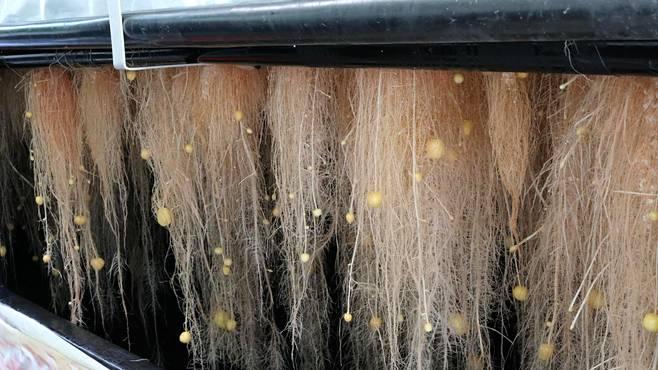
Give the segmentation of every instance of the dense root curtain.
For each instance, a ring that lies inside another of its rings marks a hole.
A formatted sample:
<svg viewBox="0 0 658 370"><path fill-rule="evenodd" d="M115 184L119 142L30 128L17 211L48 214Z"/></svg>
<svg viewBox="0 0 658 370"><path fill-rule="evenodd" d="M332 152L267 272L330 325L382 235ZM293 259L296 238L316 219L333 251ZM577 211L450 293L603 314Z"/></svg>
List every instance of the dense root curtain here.
<svg viewBox="0 0 658 370"><path fill-rule="evenodd" d="M217 367L224 362L253 369L265 363L275 364L281 361L279 353L280 339L271 321L273 299L269 281L269 247L261 209L262 173L258 158L259 141L262 133L260 112L265 91L264 76L259 71L217 66L194 69L178 69L145 73L138 76L138 123L142 157L152 168L155 182L152 207L154 219L169 232L171 249L176 261L175 287L180 293L180 304L186 319L179 340L187 345L196 365Z"/></svg>
<svg viewBox="0 0 658 370"><path fill-rule="evenodd" d="M336 217L333 204L336 179L335 170L335 157L336 145L334 119L334 98L335 72L331 70L281 67L271 69L269 77L269 94L267 106L267 115L272 138L271 162L276 188L271 213L281 235L280 250L284 276L279 296L284 300L289 316L286 328L291 336L293 361L299 362L302 368L324 366L328 349L328 293L324 266L326 250L333 234L332 222Z"/></svg>
<svg viewBox="0 0 658 370"><path fill-rule="evenodd" d="M471 366L489 366L489 341L486 326L494 290L492 281L497 253L495 241L501 225L498 213L496 175L493 169L486 126L482 82L479 74L458 75L442 72L360 70L355 73L350 103L354 116L353 125L344 138L346 163L352 189L350 198L345 200L345 214L341 220L354 228L352 240L340 246L344 262L346 300L343 327L348 331L354 365L397 368Z"/></svg>
<svg viewBox="0 0 658 370"><path fill-rule="evenodd" d="M656 292L657 267L656 260L657 180L658 136L658 85L651 79L600 77L590 80L580 77L563 84L559 100L553 103L555 110L550 131L553 141L553 155L547 166L547 204L537 248L527 253L525 266L531 295L523 316L527 350L523 352L527 366L536 367L549 363L557 367L651 368L656 366L655 333L658 329Z"/></svg>
<svg viewBox="0 0 658 370"><path fill-rule="evenodd" d="M93 175L85 166L85 151L83 134L76 103L76 91L71 75L63 69L51 68L32 71L29 77L29 85L27 91L27 108L30 113L29 123L32 135L32 148L34 159L34 178L35 202L41 207L39 212L46 243L41 259L48 267L49 271L54 271L55 283L64 282L68 286L70 318L73 323L82 323L82 299L89 282L94 282L97 288L101 268L95 268L93 262L101 258L95 245L89 224L89 211L90 185ZM101 319L103 315L102 295L99 289L92 291L100 309Z"/></svg>

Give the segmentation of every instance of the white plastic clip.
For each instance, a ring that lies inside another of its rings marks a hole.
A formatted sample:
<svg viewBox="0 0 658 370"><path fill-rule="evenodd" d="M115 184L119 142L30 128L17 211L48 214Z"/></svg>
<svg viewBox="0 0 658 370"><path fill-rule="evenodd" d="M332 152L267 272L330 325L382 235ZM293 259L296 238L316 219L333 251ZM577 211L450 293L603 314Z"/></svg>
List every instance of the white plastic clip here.
<svg viewBox="0 0 658 370"><path fill-rule="evenodd" d="M129 67L126 62L126 57L124 36L122 15L121 0L107 0L110 31L112 50L113 64L115 69L122 70L136 71L141 70L166 68L175 67L180 67L199 66L206 65L205 63L181 64L173 64L138 67Z"/></svg>

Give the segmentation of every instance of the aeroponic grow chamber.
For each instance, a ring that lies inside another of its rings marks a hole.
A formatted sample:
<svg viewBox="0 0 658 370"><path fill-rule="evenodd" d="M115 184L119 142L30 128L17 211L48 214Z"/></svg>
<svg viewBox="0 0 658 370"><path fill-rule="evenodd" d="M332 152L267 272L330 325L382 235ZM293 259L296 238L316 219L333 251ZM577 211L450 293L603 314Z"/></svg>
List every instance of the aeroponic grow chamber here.
<svg viewBox="0 0 658 370"><path fill-rule="evenodd" d="M273 1L37 1L8 2L0 8L0 367L11 369L184 369L357 369L650 368L658 366L658 21L656 0L528 1L361 0Z"/></svg>

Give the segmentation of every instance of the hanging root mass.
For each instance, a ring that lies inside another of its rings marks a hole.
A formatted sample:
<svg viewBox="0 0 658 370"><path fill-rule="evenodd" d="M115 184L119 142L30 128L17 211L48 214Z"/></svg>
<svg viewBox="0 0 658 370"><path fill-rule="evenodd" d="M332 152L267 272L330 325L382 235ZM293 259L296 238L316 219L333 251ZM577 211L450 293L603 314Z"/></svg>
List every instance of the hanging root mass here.
<svg viewBox="0 0 658 370"><path fill-rule="evenodd" d="M139 317L156 347L160 336L174 336L190 354L190 366L198 368L482 368L503 367L508 356L500 350L514 344L523 368L657 368L658 298L658 82L652 78L530 75L526 73L492 73L364 69L345 70L280 67L254 70L223 65L120 73L108 68L69 70L55 67L28 71L23 75L1 72L0 185L0 279L7 280L18 248L27 248L50 282L53 308L76 324L112 329L112 322L125 321L125 339L130 343L132 315ZM168 279L184 319L177 328L157 321L163 279ZM30 241L24 247L14 242L14 229L21 222Z"/></svg>

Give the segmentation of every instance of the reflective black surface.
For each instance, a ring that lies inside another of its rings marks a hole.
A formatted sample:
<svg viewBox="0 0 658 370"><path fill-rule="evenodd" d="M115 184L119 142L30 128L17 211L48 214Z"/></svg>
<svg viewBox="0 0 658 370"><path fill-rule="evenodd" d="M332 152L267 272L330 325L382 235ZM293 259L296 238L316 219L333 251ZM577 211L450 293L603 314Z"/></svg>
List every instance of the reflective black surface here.
<svg viewBox="0 0 658 370"><path fill-rule="evenodd" d="M11 68L48 66L54 64L69 66L98 65L112 64L112 54L111 50L101 49L80 49L76 50L40 50L0 51L0 66L13 67ZM196 63L199 57L201 51L194 49L138 49L127 51L126 56L132 66L160 64L181 64Z"/></svg>
<svg viewBox="0 0 658 370"><path fill-rule="evenodd" d="M658 49L658 0L324 0L310 1L288 0L255 0L232 5L171 11L125 14L124 21L128 61L133 64L166 64L204 62L263 64L281 64L342 67L357 66L452 68L505 71L517 70L606 74L656 74ZM111 60L108 19L103 17L18 26L0 26L0 63L10 67L37 66L58 63L68 65L109 64Z"/></svg>
<svg viewBox="0 0 658 370"><path fill-rule="evenodd" d="M504 43L409 45L355 46L314 46L255 48L236 48L212 51L201 55L199 62L220 63L237 63L283 65L300 65L322 67L409 67L499 71L523 71L601 74L635 74L658 75L658 43L608 43L582 42L576 43L551 42L547 43Z"/></svg>
<svg viewBox="0 0 658 370"><path fill-rule="evenodd" d="M579 41L589 40L610 41L637 41L658 40L658 0L387 0L259 0L206 8L190 8L182 10L136 13L124 15L124 27L127 45L135 47L207 47L319 45L465 43L484 42ZM14 26L0 26L0 49L12 48L47 49L95 48L110 48L108 17L98 17Z"/></svg>
<svg viewBox="0 0 658 370"><path fill-rule="evenodd" d="M0 303L6 305L19 312L34 319L54 332L104 366L114 370L151 369L158 369L147 360L134 355L113 344L98 337L89 332L69 323L65 320L47 311L33 303L12 293L5 288L0 287Z"/></svg>
<svg viewBox="0 0 658 370"><path fill-rule="evenodd" d="M108 49L111 45L108 18L100 18L47 22L21 25L0 26L0 49L24 48L33 49L65 49L102 47Z"/></svg>
<svg viewBox="0 0 658 370"><path fill-rule="evenodd" d="M176 64L201 62L210 63L230 63L256 65L298 65L318 67L369 67L434 68L495 71L528 71L552 73L621 74L658 75L658 42L541 42L527 43L435 44L408 45L310 46L284 47L246 47L215 49L151 49L130 51L127 55L132 65ZM52 65L56 63L69 66L111 64L112 56L110 50L66 50L49 52L35 50L27 51L0 52L0 65L14 68Z"/></svg>
<svg viewBox="0 0 658 370"><path fill-rule="evenodd" d="M191 44L198 46L331 45L495 42L585 40L658 40L658 0L414 0L324 0L310 1L287 0L250 3L242 5L132 15L124 19L124 30L129 39L164 46L183 46Z"/></svg>

